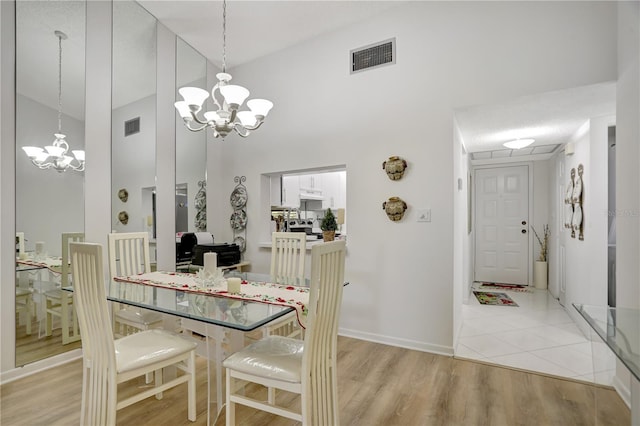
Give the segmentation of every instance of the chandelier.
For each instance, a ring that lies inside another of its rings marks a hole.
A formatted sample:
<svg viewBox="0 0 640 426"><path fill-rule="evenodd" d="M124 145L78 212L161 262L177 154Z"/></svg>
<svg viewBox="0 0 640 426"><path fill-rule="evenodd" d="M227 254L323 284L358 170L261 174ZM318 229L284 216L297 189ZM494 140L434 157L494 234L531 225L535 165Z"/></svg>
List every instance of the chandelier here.
<svg viewBox="0 0 640 426"><path fill-rule="evenodd" d="M52 168L59 172L63 172L70 168L77 171L83 171L85 168L85 150L72 150L73 156L67 155L69 148L68 144L65 140L66 135L62 133L61 127L62 119L62 105L61 101L62 81L62 40L67 38L66 34L57 30L53 32L58 39L59 48L58 63L58 132L54 134L55 138L52 144L44 147L26 146L22 148L35 166L41 169L47 169Z"/></svg>
<svg viewBox="0 0 640 426"><path fill-rule="evenodd" d="M203 89L194 87L184 87L179 89L179 94L183 97L182 101L175 102L175 106L188 129L195 132L207 128L211 128L215 137L224 137L232 131L243 137L247 137L251 131L255 130L261 126L266 116L273 106L273 102L263 99L252 99L246 102L249 110L243 111L237 111L249 95L249 90L241 86L229 84L232 76L226 72L226 0L223 0L223 45L222 72L215 75L219 82L211 89L211 97L217 109L216 111L205 111L200 118L198 115L203 104L209 96L209 92Z"/></svg>

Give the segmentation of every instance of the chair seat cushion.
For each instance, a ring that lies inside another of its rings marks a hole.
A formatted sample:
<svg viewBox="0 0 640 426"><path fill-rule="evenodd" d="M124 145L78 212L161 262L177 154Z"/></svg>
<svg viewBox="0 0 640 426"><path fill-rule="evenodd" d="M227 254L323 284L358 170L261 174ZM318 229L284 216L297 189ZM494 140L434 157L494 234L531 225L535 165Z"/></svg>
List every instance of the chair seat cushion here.
<svg viewBox="0 0 640 426"><path fill-rule="evenodd" d="M197 344L182 337L174 333L158 329L154 329L137 333L115 340L114 345L116 353L116 364L118 373L121 373L132 370L167 359L180 354L188 352L195 349Z"/></svg>
<svg viewBox="0 0 640 426"><path fill-rule="evenodd" d="M160 313L151 311L143 310L126 309L122 309L116 312L116 321L119 319L130 322L143 325L149 325L158 322L162 321L162 316Z"/></svg>
<svg viewBox="0 0 640 426"><path fill-rule="evenodd" d="M301 371L304 341L280 336L270 336L262 339L229 356L223 363L224 367L233 370L262 377L296 383L301 383Z"/></svg>

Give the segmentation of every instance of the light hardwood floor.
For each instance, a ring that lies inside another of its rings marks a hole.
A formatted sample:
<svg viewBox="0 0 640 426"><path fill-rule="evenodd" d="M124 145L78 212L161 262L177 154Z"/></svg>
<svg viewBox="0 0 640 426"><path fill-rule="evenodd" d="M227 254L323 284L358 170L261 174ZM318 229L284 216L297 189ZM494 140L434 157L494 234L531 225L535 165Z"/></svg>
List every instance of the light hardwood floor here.
<svg viewBox="0 0 640 426"><path fill-rule="evenodd" d="M349 338L339 337L338 369L340 413L342 425L406 425L487 425L494 426L527 425L630 425L630 412L614 390L566 379L561 379L475 362L388 346ZM81 393L81 362L77 361L3 385L0 389L0 422L3 426L26 425L79 425ZM206 363L199 359L197 421L193 424L186 419L186 384L165 392L163 400L148 399L118 412L117 425L206 425ZM291 425L295 422L239 406L237 415L238 425ZM299 404L291 395L279 394L279 400ZM143 379L123 386L144 386ZM224 413L215 424L224 426ZM247 394L256 394L258 390L247 388Z"/></svg>

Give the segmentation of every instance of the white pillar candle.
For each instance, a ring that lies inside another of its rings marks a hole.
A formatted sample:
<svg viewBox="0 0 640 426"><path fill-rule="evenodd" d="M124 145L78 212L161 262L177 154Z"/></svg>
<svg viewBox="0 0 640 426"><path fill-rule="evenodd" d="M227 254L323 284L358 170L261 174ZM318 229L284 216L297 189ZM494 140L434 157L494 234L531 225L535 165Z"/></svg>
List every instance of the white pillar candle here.
<svg viewBox="0 0 640 426"><path fill-rule="evenodd" d="M217 268L217 253L213 252L206 252L208 253L204 253L204 268L205 272L210 274L214 274Z"/></svg>
<svg viewBox="0 0 640 426"><path fill-rule="evenodd" d="M227 281L227 289L229 293L240 293L241 291L241 279L239 278L234 277L232 278L228 278Z"/></svg>

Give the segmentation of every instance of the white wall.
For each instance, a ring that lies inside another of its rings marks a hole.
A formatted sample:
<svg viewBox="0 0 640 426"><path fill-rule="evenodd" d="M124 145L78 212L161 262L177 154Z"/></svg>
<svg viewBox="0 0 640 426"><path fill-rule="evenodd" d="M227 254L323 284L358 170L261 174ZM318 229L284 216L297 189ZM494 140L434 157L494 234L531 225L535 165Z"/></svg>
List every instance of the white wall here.
<svg viewBox="0 0 640 426"><path fill-rule="evenodd" d="M615 117L600 117L589 120L570 140L575 146L575 154L563 157L565 174L565 189L569 181L571 169L576 169L576 179L578 166L582 164L584 168L583 177L583 200L582 204L584 241L579 241L579 232L575 232L575 238L571 238L571 229L561 228L561 239L566 249L566 300L565 307L570 314L580 322L578 314L572 306L573 303L582 303L594 305L607 305L607 230L608 226L607 205L608 194L607 183L608 155L607 156L608 137L607 130L609 125L615 124ZM557 183L557 177L553 180Z"/></svg>
<svg viewBox="0 0 640 426"><path fill-rule="evenodd" d="M388 11L384 15L282 51L232 70L234 81L249 88L255 96L271 99L276 104L263 127L244 141L232 136L220 147L223 160L220 185L226 195L232 191L234 175L246 175L250 198L249 209L248 242L255 241L259 234L260 209L253 201L260 191L260 173L316 167L345 162L348 172L347 192L350 218L346 277L352 285L345 291L341 324L341 333L431 351L451 353L453 340L453 245L454 189L457 176L453 167L453 109L461 106L488 103L546 91L608 81L615 79L616 4L587 2L495 2L479 3L413 2ZM349 49L396 36L397 40L397 64L350 76L348 72ZM379 165L392 154L408 159L409 168L403 179L392 183L384 174ZM401 223L391 223L381 209L382 202L391 196L401 196L410 206ZM255 264L265 265L268 253L249 244L246 257ZM432 208L432 223L416 223L416 209ZM224 221L214 233L230 238L230 230ZM577 40L589 49L575 49Z"/></svg>
<svg viewBox="0 0 640 426"><path fill-rule="evenodd" d="M41 146L48 145L55 139L52 133L57 132L57 111L21 95L16 95L17 120L16 145L18 149L16 157L16 190L19 195L16 199L16 230L24 232L26 240L26 250L31 251L35 250L35 241L45 242L45 249L49 255L61 256L61 232L84 232L84 173L70 170L60 173L52 169L42 171L33 165L21 148L23 146ZM62 130L69 145L69 150L84 149L84 123L69 116L62 114Z"/></svg>

